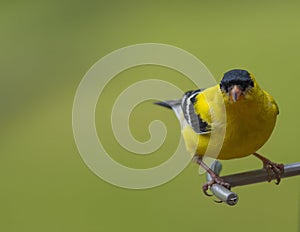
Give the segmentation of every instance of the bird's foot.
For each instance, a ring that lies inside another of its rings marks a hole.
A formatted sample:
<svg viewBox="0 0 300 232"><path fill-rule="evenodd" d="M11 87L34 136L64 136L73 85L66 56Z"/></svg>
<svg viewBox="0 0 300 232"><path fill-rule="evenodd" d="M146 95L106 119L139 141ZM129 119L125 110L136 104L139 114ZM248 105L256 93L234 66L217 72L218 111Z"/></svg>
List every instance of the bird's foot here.
<svg viewBox="0 0 300 232"><path fill-rule="evenodd" d="M274 182L278 185L280 183L282 174L284 173L284 165L282 164L275 163L264 157L256 153L254 155L258 158L263 162L263 167L267 170L268 176L268 182L272 182L270 181L275 178L276 180L276 182Z"/></svg>
<svg viewBox="0 0 300 232"><path fill-rule="evenodd" d="M276 180L275 184L278 185L280 183L282 174L284 173L284 165L282 164L278 164L273 162L269 160L265 162L264 163L264 168L267 170L268 174L268 183L269 181L270 183L274 176Z"/></svg>
<svg viewBox="0 0 300 232"><path fill-rule="evenodd" d="M212 178L207 183L202 186L202 189L205 195L209 196L213 196L207 192L210 188L212 185L217 184L221 185L230 190L231 187L229 183L223 182L225 181L221 178L211 169L203 162L203 157L199 156L196 155L195 158L197 163L205 169L210 176Z"/></svg>
<svg viewBox="0 0 300 232"><path fill-rule="evenodd" d="M224 180L217 175L215 174L216 175L211 175L211 177L212 179L208 182L202 186L202 189L205 195L209 196L213 196L214 195L210 194L207 192L210 187L215 184L217 184L221 185L230 190L231 188L230 184L225 182L224 181Z"/></svg>

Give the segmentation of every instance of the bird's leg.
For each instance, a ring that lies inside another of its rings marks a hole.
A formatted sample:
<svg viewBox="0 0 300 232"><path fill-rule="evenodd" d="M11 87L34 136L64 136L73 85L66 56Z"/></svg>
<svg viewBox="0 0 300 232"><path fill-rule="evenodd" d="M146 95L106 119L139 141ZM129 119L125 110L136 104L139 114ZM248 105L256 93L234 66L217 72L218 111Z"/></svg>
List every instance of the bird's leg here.
<svg viewBox="0 0 300 232"><path fill-rule="evenodd" d="M272 172L276 179L276 182L274 182L278 185L279 184L281 180L281 176L284 172L284 165L282 164L278 164L273 162L266 158L262 156L257 153L252 154L263 162L263 167L267 170L268 174L268 181L270 182L272 179Z"/></svg>
<svg viewBox="0 0 300 232"><path fill-rule="evenodd" d="M211 176L211 180L202 186L202 189L205 195L209 196L213 196L212 195L207 193L207 190L214 184L219 184L229 189L231 188L229 183L223 182L225 181L221 178L211 169L203 162L203 158L204 157L195 155L196 161L199 165L205 169L207 173Z"/></svg>

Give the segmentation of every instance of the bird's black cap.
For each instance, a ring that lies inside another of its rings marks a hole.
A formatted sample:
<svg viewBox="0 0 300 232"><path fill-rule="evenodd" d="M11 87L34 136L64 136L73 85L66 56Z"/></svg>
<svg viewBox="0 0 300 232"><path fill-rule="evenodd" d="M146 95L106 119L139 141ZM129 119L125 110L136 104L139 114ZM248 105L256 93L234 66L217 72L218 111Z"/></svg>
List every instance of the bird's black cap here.
<svg viewBox="0 0 300 232"><path fill-rule="evenodd" d="M241 90L245 91L246 89L250 87L254 87L254 83L250 76L250 74L248 71L239 69L233 69L235 70L231 70L225 73L220 83L220 88L225 91L228 92L231 86L232 88L234 85L238 85L241 89Z"/></svg>

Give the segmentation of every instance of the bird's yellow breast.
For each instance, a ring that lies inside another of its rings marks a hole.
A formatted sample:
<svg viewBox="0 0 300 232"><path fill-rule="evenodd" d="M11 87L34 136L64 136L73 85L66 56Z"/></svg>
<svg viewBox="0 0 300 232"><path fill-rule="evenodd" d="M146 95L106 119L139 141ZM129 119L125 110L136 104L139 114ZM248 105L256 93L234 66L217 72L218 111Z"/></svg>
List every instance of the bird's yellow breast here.
<svg viewBox="0 0 300 232"><path fill-rule="evenodd" d="M203 95L199 95L195 106L195 110L203 119L212 124L212 129L216 133L204 134L197 134L188 126L184 127L182 132L188 151L201 156L205 154L210 143L210 150L217 152L208 154L209 156L220 159L230 159L243 157L251 154L257 151L269 138L274 128L278 111L277 106L272 97L264 91L258 88L244 99L234 103L229 101L227 97L218 93L218 87L209 88ZM224 99L224 105L221 104Z"/></svg>

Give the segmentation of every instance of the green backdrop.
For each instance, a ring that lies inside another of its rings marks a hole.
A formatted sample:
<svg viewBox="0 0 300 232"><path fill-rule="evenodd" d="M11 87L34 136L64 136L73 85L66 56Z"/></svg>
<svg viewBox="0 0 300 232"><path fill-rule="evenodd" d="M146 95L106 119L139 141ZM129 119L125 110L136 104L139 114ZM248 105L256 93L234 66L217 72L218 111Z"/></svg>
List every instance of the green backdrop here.
<svg viewBox="0 0 300 232"><path fill-rule="evenodd" d="M239 204L234 207L214 203L212 199L204 196L200 189L206 178L197 174L198 166L192 163L176 178L162 186L148 190L127 190L108 184L93 174L82 161L76 147L72 132L72 105L76 89L85 73L98 59L119 48L138 43L152 42L170 44L186 50L204 62L215 77L219 80L224 72L232 68L245 68L254 73L261 86L275 97L280 108L277 126L271 138L260 152L275 161L289 163L300 161L299 154L299 93L300 23L299 2L293 1L93 1L1 1L0 6L0 108L0 158L0 231L10 232L19 231L87 231L205 231L299 231L299 177L284 179L280 185L264 183L234 189L240 196ZM153 77L176 83L181 75L174 71L159 67L147 67L134 68L118 75L105 90L96 111L96 125L105 147L111 154L113 158L126 165L134 167L150 167L165 161L172 153L180 135L176 119L172 112L152 105L150 101L140 104L135 110L130 120L131 129L136 138L142 141L149 140L148 123L157 118L164 120L169 132L165 145L151 155L142 157L131 153L118 146L108 125L109 113L113 102L121 91L137 80ZM244 159L223 162L225 174L260 168L262 164L252 156ZM178 83L182 89L187 90L194 87L184 79Z"/></svg>

